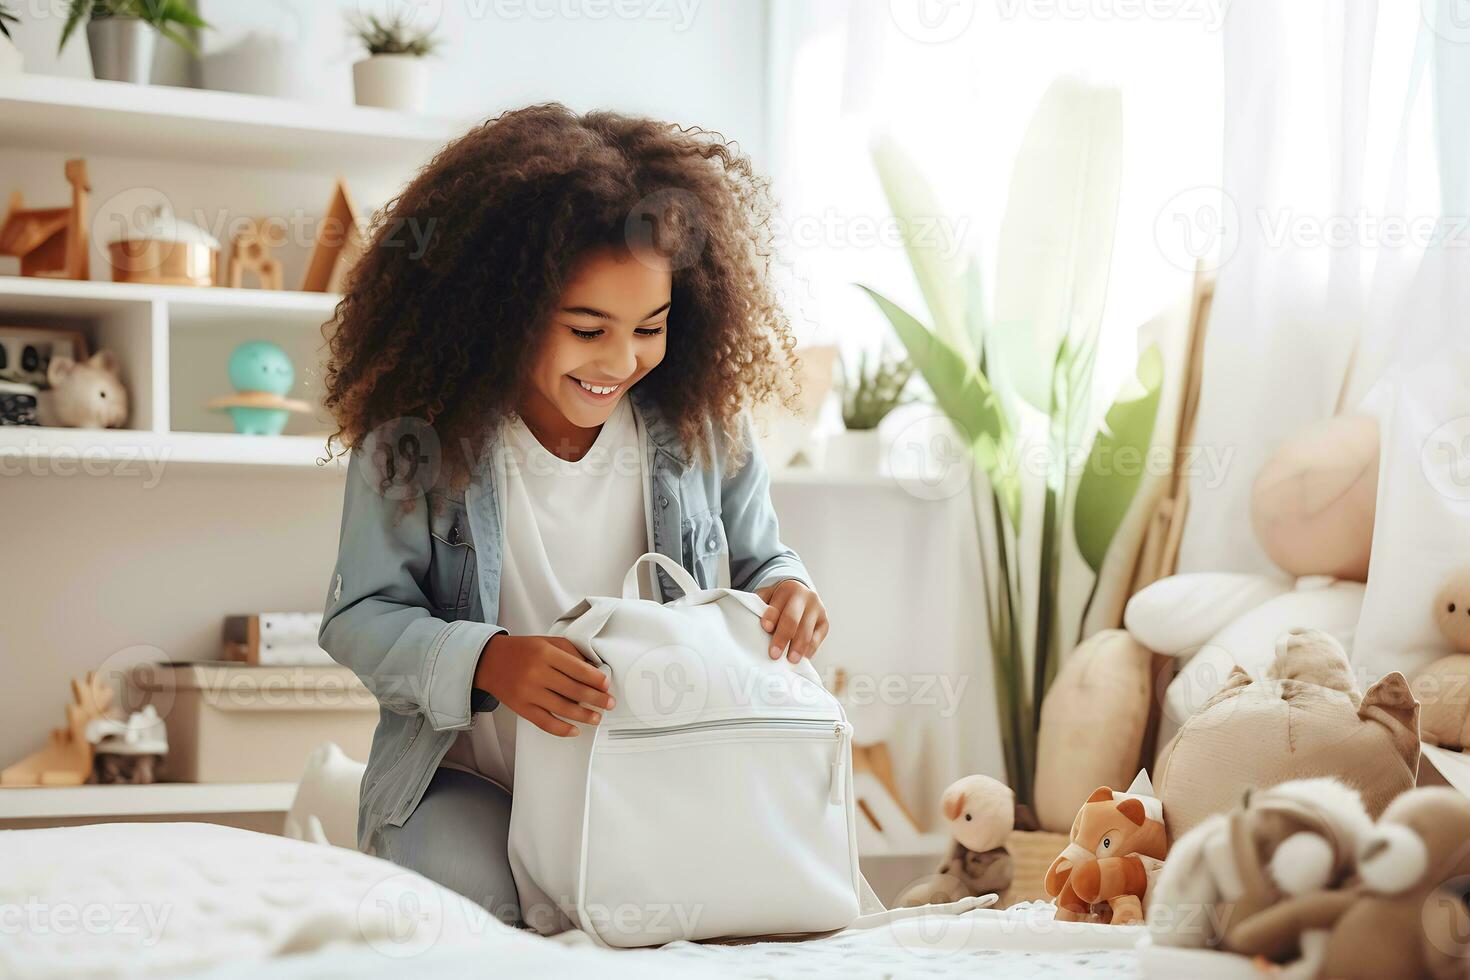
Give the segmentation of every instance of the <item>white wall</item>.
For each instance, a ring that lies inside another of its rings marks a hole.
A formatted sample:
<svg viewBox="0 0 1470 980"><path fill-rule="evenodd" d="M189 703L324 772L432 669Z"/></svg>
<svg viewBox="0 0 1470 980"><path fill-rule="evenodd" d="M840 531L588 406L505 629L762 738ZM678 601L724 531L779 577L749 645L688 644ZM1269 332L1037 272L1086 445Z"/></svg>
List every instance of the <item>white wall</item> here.
<svg viewBox="0 0 1470 980"><path fill-rule="evenodd" d="M0 767L41 746L51 728L62 723L69 679L140 646L176 659L217 656L220 618L232 612L321 608L335 552L341 499L341 480L313 472L212 472L172 468L156 483L134 475L0 475L0 540L6 560L0 567L0 668L5 672ZM637 112L721 131L761 162L764 115L765 4L760 0L682 0L692 17L684 23L677 0L648 5L649 17L593 19L598 2L469 3L444 0L442 26L451 43L436 62L433 104L447 113L487 114L534 101L559 100L580 111L601 107ZM95 201L137 184L167 190L180 213L224 208L234 213L320 212L332 175L259 173L155 161L118 160L88 155ZM73 39L63 59L53 57L60 26L49 0L12 2L24 20L14 31L32 72L89 75L84 36ZM8 149L0 132L0 194L22 188L30 202L64 201L67 189L59 169L65 154ZM348 100L351 58L328 16L315 72L323 100ZM229 17L254 5L202 3L204 14L224 32L234 28ZM304 253L287 255L287 284L297 281ZM583 15L543 19L516 11L563 9ZM367 205L378 202L392 187L364 192ZM0 260L0 275L16 272L13 260ZM94 278L107 271L94 252ZM318 4L297 0L296 10L312 11ZM672 21L652 15L668 8Z"/></svg>

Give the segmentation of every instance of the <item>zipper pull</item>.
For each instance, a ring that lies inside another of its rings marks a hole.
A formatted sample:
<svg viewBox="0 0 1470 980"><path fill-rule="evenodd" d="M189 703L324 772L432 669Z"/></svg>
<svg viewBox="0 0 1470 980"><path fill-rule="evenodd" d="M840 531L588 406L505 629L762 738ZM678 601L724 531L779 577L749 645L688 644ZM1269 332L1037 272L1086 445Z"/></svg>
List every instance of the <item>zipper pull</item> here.
<svg viewBox="0 0 1470 980"><path fill-rule="evenodd" d="M848 755L848 746L852 726L838 721L835 725L835 733L838 740L837 751L830 769L828 801L830 805L841 805L843 801L843 791L845 786L844 771L844 763Z"/></svg>

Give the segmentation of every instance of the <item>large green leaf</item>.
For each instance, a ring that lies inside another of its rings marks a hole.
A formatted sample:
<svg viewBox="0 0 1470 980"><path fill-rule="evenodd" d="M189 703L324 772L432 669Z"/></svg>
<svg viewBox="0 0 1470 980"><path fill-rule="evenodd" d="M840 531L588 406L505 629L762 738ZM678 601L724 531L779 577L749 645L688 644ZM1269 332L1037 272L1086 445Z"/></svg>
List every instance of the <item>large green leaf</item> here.
<svg viewBox="0 0 1470 980"><path fill-rule="evenodd" d="M1135 381L1129 384L1107 413L1103 427L1095 439L1086 467L1079 480L1074 518L1075 534L1080 553L1094 574L1101 569L1109 547L1124 519L1141 483L1156 423L1164 373L1162 354L1155 344L1143 353L1138 362Z"/></svg>
<svg viewBox="0 0 1470 980"><path fill-rule="evenodd" d="M1121 175L1122 137L1121 97L1115 88L1089 85L1074 78L1059 78L1048 89L1030 123L1015 162L998 245L994 316L986 339L990 375L1005 394L1014 393L1044 412L1050 409L1052 372L1063 338L1071 335L1079 352L1089 346L1100 325L1111 261Z"/></svg>
<svg viewBox="0 0 1470 980"><path fill-rule="evenodd" d="M887 317L915 366L926 380L940 407L970 442L970 448L979 466L989 474L995 474L1000 468L1010 441L1008 426L987 379L941 338L906 311L871 288L860 285Z"/></svg>
<svg viewBox="0 0 1470 980"><path fill-rule="evenodd" d="M934 193L922 174L893 138L885 132L876 139L872 152L875 166L891 210L900 223L906 253L930 314L935 334L970 364L976 363L978 340L971 333L972 324L968 319L964 260L959 242L948 240L949 216L941 209Z"/></svg>

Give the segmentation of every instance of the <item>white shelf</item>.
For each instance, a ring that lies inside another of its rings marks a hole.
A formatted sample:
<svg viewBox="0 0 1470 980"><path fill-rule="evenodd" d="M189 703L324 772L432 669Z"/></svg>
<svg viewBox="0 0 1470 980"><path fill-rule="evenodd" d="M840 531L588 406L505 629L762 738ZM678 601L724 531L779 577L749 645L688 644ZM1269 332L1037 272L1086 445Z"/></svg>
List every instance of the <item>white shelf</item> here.
<svg viewBox="0 0 1470 980"><path fill-rule="evenodd" d="M144 785L90 785L59 787L7 787L0 790L0 821L186 814L285 813L290 807L298 784L291 782L239 784L160 783Z"/></svg>
<svg viewBox="0 0 1470 980"><path fill-rule="evenodd" d="M190 321L229 317L278 320L289 318L304 322L325 323L332 315L341 295L287 290L237 289L222 287L161 286L93 280L69 280L9 275L0 277L0 301L5 309L64 316L90 316L120 305L155 302L166 303L187 314Z"/></svg>
<svg viewBox="0 0 1470 980"><path fill-rule="evenodd" d="M29 471L19 460L34 462L36 471L86 471L94 464L124 464L113 475L148 477L160 468L165 472L173 466L248 467L287 467L341 476L346 470L343 456L322 464L326 443L325 438L312 436L247 436L230 433L157 432L121 429L105 430L11 426L0 428L0 458L4 474Z"/></svg>
<svg viewBox="0 0 1470 980"><path fill-rule="evenodd" d="M169 86L140 86L126 83L31 74L0 77L0 129L8 146L93 154L177 160L343 175L390 173L401 179L426 162L439 147L469 128L473 120L440 118L364 107L314 103Z"/></svg>

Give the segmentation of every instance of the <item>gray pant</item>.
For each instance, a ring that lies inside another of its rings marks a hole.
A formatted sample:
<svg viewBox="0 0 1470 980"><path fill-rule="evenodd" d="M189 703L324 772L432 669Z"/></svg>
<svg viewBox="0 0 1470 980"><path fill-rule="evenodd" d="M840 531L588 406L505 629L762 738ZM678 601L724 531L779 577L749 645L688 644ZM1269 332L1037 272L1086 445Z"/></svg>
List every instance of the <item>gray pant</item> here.
<svg viewBox="0 0 1470 980"><path fill-rule="evenodd" d="M415 872L474 901L506 924L520 925L520 903L508 860L508 836L512 797L492 780L457 769L438 768L418 805L401 827L385 824L375 834L372 843L376 855Z"/></svg>

